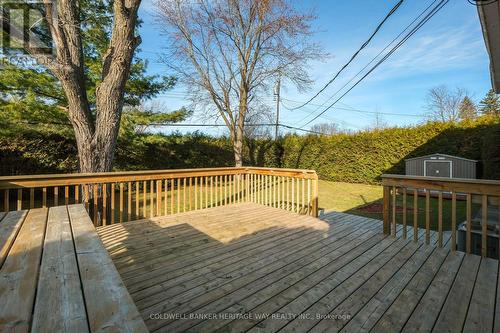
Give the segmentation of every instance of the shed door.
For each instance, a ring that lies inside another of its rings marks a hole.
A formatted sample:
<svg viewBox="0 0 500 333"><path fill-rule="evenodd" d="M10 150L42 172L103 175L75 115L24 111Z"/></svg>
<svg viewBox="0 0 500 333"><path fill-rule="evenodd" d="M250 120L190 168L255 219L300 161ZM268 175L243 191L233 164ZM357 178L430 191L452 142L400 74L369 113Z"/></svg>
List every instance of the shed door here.
<svg viewBox="0 0 500 333"><path fill-rule="evenodd" d="M444 177L451 178L451 161L434 161L426 160L425 163L425 176L438 177Z"/></svg>

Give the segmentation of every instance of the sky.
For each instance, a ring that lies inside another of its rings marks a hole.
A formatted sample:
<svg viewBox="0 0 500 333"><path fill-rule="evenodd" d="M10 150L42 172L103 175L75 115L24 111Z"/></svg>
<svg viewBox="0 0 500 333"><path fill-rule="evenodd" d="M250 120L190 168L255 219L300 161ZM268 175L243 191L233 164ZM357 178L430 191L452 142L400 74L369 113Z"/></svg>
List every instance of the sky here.
<svg viewBox="0 0 500 333"><path fill-rule="evenodd" d="M465 0L450 0L448 4L380 66L335 105L322 116L304 128L310 128L312 124L336 122L342 128L356 131L369 127L375 122L375 113L379 113L385 123L392 126L406 126L425 122L425 97L430 88L444 84L453 89L458 87L466 89L474 101L479 102L491 86L488 57L484 43L476 7ZM405 0L399 9L385 24L369 45L326 91L304 108L292 111L286 109L298 106L312 96L327 83L369 36L397 1L365 0L352 1L336 0L291 0L297 9L313 10L317 16L312 28L316 31L312 39L321 44L330 57L324 61L309 63L310 75L314 82L309 92L298 93L289 82L282 83L282 106L280 112L280 122L292 126L301 127L327 106L330 97L347 82L376 55L434 0ZM142 39L140 56L149 61L148 74L173 75L160 60L160 55L167 44L166 38L160 35L154 19L155 8L152 0L144 0L139 15L144 22L140 32ZM156 98L171 111L190 104L184 97L188 92L188 88L178 85L173 89ZM190 132L196 130L213 135L226 134L225 128L175 128L160 128L165 134L173 131ZM263 96L264 101L274 108L273 92L269 90L269 96ZM196 113L186 123L201 123Z"/></svg>

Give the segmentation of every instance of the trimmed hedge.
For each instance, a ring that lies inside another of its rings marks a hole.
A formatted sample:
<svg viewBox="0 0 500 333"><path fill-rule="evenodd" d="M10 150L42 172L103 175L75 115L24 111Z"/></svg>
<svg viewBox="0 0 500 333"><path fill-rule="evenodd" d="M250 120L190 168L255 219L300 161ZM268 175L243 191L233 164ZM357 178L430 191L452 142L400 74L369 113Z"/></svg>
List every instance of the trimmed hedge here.
<svg viewBox="0 0 500 333"><path fill-rule="evenodd" d="M379 183L381 174L386 173L404 174L405 168L404 159L435 153L444 153L479 160L480 164L478 170L484 170L478 176L491 179L500 179L500 125L498 121L484 118L473 122L463 122L458 124L430 123L416 127L390 128L382 130L362 132L354 134L342 134L331 136L300 136L294 135L285 137L283 141L284 151L282 162L283 167L313 169L317 171L320 178L328 180L361 183Z"/></svg>
<svg viewBox="0 0 500 333"><path fill-rule="evenodd" d="M479 160L479 177L500 180L500 123L498 119L484 117L475 121L463 122L458 124L430 123L415 127L393 128L349 134L341 134L330 136L300 135L287 135L278 142L266 139L252 140L245 143L245 165L313 169L317 171L321 179L336 181L364 183L379 183L381 174L388 173L404 174L404 159L435 153L444 153ZM123 170L195 168L206 167L229 166L233 165L233 155L229 138L216 138L197 133L189 135L143 135L130 138L119 138L114 169ZM74 172L78 169L74 138L62 135L32 131L22 131L15 134L4 135L0 132L0 175Z"/></svg>

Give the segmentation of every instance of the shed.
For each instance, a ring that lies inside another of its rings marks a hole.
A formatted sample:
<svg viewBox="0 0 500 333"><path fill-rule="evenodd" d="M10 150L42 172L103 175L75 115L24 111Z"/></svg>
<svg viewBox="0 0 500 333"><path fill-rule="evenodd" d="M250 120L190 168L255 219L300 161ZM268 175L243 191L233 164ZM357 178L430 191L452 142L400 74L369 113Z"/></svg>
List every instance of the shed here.
<svg viewBox="0 0 500 333"><path fill-rule="evenodd" d="M477 161L456 156L436 153L429 155L406 159L405 162L406 175L417 176L441 177L452 178L469 178L476 179L476 171Z"/></svg>

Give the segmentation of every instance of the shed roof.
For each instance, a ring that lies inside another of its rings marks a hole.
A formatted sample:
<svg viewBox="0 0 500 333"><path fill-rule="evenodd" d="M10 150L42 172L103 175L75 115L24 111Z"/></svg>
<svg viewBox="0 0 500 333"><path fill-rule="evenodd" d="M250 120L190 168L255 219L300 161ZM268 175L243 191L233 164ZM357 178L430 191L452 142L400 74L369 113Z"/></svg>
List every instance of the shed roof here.
<svg viewBox="0 0 500 333"><path fill-rule="evenodd" d="M412 158L405 159L405 161L413 160L418 159L427 158L436 156L440 156L445 157L459 159L468 161L473 162L478 162L478 161L457 156L447 155L449 154L434 153L436 154L432 154L420 156Z"/></svg>

